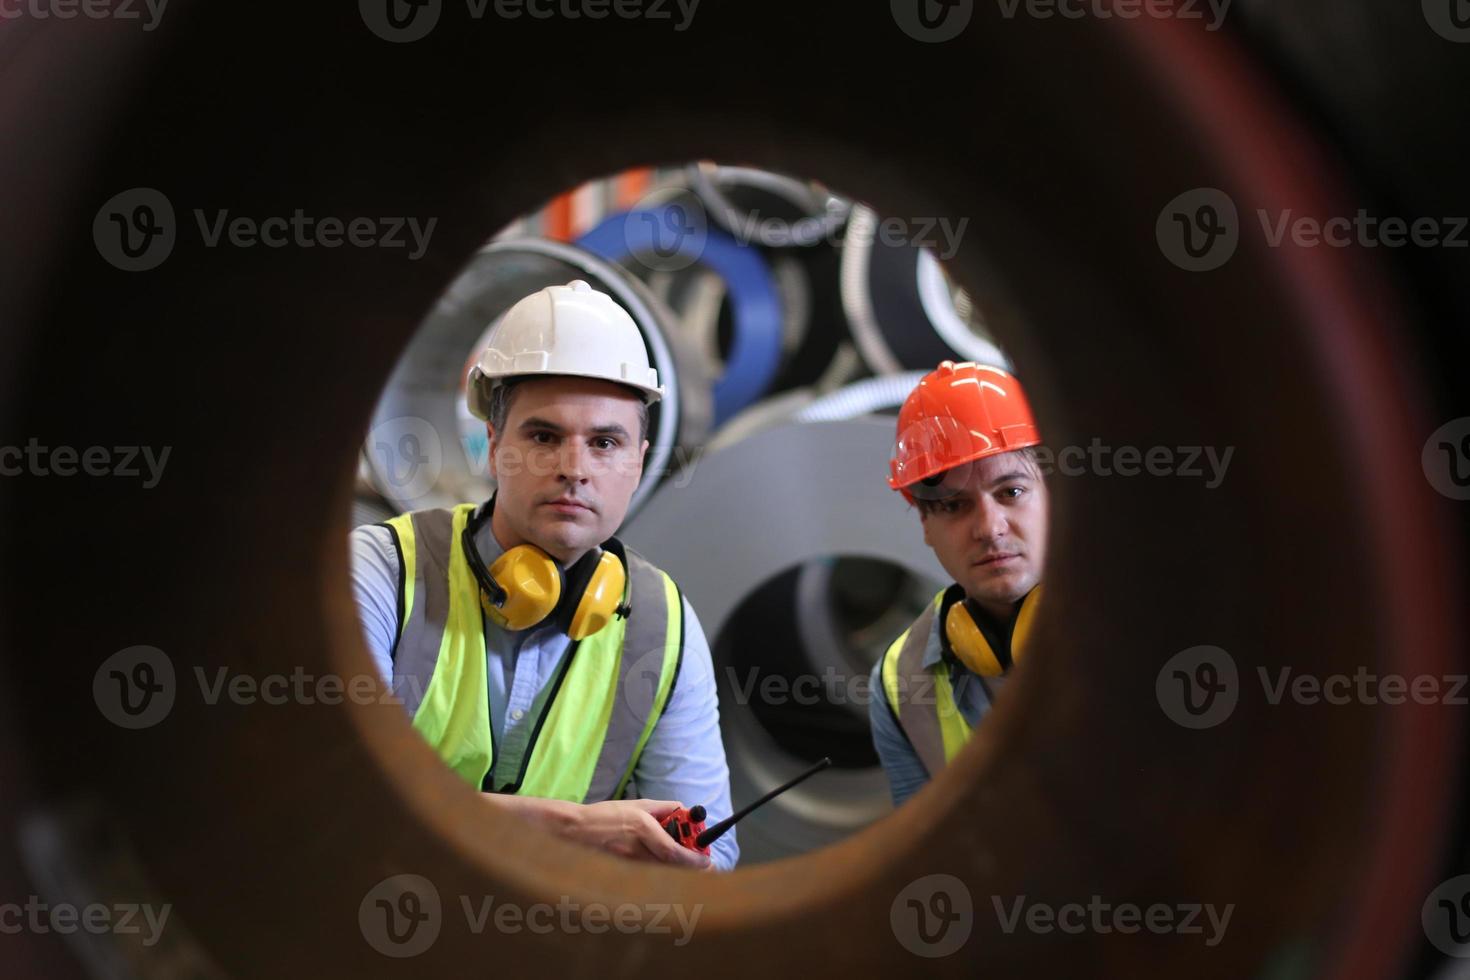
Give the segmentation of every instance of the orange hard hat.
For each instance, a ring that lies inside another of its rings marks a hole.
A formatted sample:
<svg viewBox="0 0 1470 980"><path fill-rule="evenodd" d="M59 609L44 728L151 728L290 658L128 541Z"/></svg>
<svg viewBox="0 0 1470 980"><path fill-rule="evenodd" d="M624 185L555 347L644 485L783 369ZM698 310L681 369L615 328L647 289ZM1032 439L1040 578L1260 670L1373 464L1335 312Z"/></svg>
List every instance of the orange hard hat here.
<svg viewBox="0 0 1470 980"><path fill-rule="evenodd" d="M974 460L1040 444L1042 440L1019 380L1003 369L974 363L945 361L921 380L900 408L894 452L890 464L889 486L913 502L911 487Z"/></svg>

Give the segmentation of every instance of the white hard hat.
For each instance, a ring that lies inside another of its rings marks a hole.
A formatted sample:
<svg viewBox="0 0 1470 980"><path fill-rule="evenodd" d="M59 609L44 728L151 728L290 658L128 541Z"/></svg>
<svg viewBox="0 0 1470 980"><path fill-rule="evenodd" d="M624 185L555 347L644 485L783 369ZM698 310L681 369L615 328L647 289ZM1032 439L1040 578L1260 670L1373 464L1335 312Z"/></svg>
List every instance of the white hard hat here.
<svg viewBox="0 0 1470 980"><path fill-rule="evenodd" d="M650 365L642 335L632 317L607 294L593 289L586 281L575 280L565 285L553 285L526 296L509 309L490 335L487 346L468 378L468 407L476 417L488 420L488 391L498 379L542 375L566 375L602 379L626 385L641 391L647 404L657 401L664 395L655 370Z"/></svg>

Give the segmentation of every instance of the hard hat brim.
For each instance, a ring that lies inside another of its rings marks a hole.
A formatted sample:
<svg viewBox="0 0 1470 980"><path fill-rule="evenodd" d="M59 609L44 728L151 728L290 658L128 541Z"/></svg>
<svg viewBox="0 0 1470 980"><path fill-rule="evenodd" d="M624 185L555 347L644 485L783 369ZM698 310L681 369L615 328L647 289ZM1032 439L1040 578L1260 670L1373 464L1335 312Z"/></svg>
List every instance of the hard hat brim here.
<svg viewBox="0 0 1470 980"><path fill-rule="evenodd" d="M600 374L572 372L532 373L497 376L486 375L477 367L471 370L467 383L467 406L472 415L483 421L489 421L488 406L490 391L497 384L511 381L563 377L575 377L601 381L621 386L636 392L646 405L653 405L662 399L664 392L663 387L651 388L634 383L610 378Z"/></svg>

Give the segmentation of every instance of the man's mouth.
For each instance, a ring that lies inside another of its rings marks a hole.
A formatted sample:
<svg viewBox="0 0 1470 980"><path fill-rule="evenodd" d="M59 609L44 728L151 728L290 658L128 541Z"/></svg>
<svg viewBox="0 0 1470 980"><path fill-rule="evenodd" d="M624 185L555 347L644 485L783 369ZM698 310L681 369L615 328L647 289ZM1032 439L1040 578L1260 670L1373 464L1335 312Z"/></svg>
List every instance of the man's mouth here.
<svg viewBox="0 0 1470 980"><path fill-rule="evenodd" d="M543 506L547 506L561 513L569 513L592 512L593 508L588 504L578 499L565 497L561 497L546 502Z"/></svg>
<svg viewBox="0 0 1470 980"><path fill-rule="evenodd" d="M976 567L992 567L1003 565L1020 557L1018 553L1000 553L984 556L971 564Z"/></svg>

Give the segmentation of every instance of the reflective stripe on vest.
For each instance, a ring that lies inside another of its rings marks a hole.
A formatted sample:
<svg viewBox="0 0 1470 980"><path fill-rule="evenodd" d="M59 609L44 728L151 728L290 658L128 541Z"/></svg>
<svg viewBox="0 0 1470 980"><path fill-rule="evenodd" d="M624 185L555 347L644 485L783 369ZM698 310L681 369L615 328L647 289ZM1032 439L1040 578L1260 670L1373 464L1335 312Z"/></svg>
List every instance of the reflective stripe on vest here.
<svg viewBox="0 0 1470 980"><path fill-rule="evenodd" d="M952 760L969 739L972 731L957 706L950 681L948 663L942 658L927 670L923 666L924 651L931 641L938 642L938 630L942 628L938 614L944 594L943 589L919 617L885 652L882 670L883 689L889 706L920 760L931 777Z"/></svg>
<svg viewBox="0 0 1470 980"><path fill-rule="evenodd" d="M632 610L587 639L571 644L552 683L542 717L533 731L517 783L497 790L584 803L620 798L671 693L683 650L682 598L670 577L629 549L626 604ZM452 508L411 512L386 522L394 532L402 566L400 630L395 650L393 685L417 729L450 768L476 788L483 788L494 763L494 742L490 726L486 650L479 590L461 547L462 532L476 505L466 504Z"/></svg>

